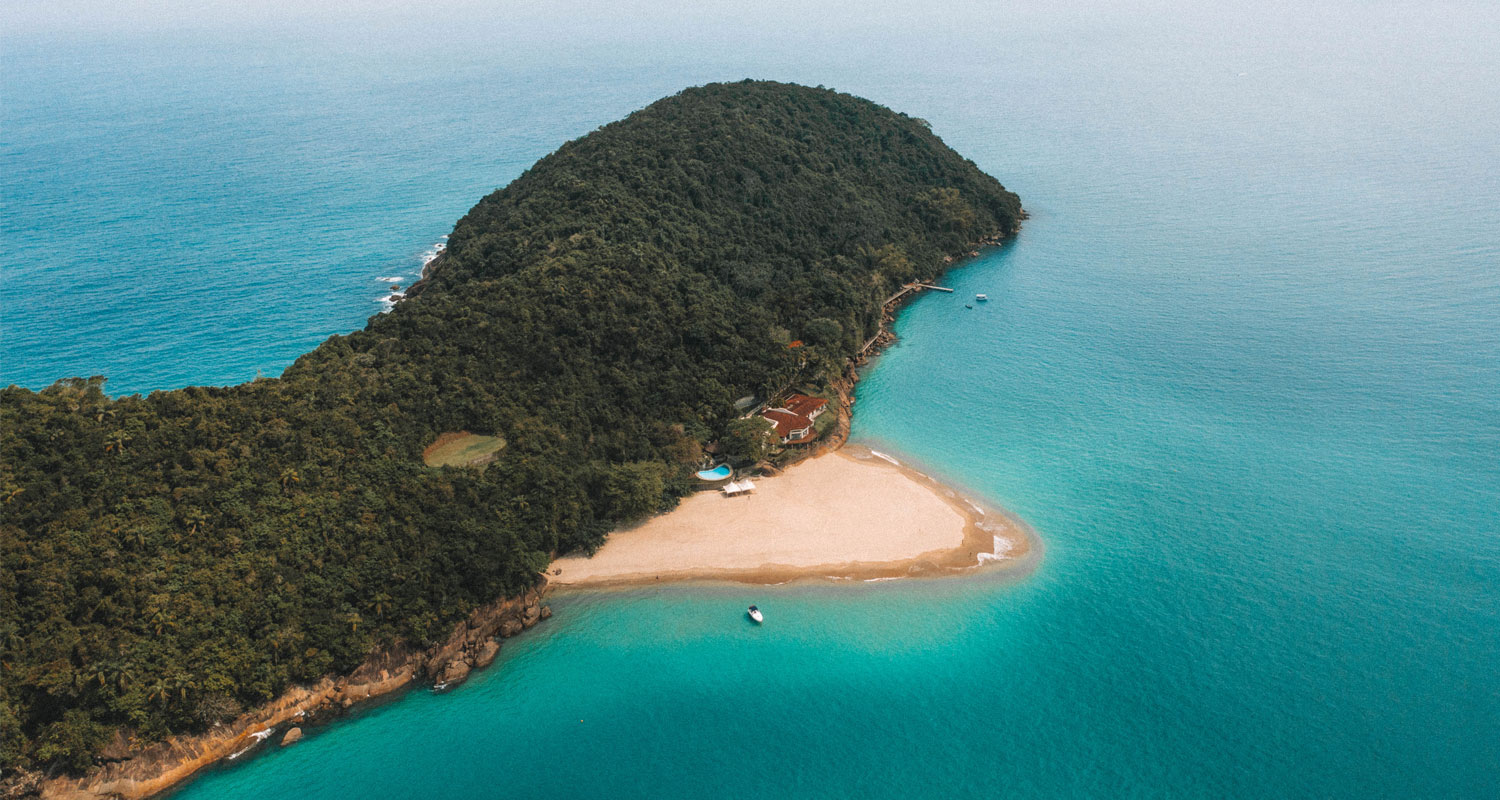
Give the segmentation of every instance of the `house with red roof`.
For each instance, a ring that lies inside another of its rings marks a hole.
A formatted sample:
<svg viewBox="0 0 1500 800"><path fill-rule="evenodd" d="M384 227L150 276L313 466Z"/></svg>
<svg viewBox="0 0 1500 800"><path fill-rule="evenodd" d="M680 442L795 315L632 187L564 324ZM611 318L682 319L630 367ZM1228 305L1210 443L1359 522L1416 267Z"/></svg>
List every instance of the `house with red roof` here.
<svg viewBox="0 0 1500 800"><path fill-rule="evenodd" d="M794 393L786 398L782 407L791 412L806 417L810 420L814 420L826 410L827 403L826 399Z"/></svg>
<svg viewBox="0 0 1500 800"><path fill-rule="evenodd" d="M803 444L812 441L817 435L813 427L814 420L826 410L827 400L795 393L787 397L782 406L761 411L761 415L773 424L777 436L782 444L787 445Z"/></svg>

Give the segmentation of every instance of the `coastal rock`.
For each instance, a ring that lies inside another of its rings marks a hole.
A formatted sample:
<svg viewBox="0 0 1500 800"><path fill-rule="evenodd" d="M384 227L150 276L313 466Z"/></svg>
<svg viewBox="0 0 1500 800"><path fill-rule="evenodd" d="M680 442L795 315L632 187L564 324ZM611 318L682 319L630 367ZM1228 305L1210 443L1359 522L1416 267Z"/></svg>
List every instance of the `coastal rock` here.
<svg viewBox="0 0 1500 800"><path fill-rule="evenodd" d="M495 659L500 649L500 644L492 639L488 639L479 648L474 657L474 668L483 668L489 666Z"/></svg>
<svg viewBox="0 0 1500 800"><path fill-rule="evenodd" d="M472 630L467 619L456 623L444 643L428 650L426 654L426 676L441 683L441 674L450 662L461 657L465 647L469 642Z"/></svg>
<svg viewBox="0 0 1500 800"><path fill-rule="evenodd" d="M41 771L29 771L22 769L12 769L0 778L0 797L6 800L35 797L39 795L43 787L44 775Z"/></svg>
<svg viewBox="0 0 1500 800"><path fill-rule="evenodd" d="M471 669L469 663L462 659L454 659L445 665L440 674L438 683L452 684L463 681L468 675Z"/></svg>
<svg viewBox="0 0 1500 800"><path fill-rule="evenodd" d="M204 767L245 748L251 734L288 723L304 723L308 714L337 707L350 708L357 702L398 690L423 675L460 682L475 665L486 659L487 643L494 636L521 633L526 608L541 619L540 592L535 591L501 599L476 609L468 619L458 622L443 643L426 650L399 644L375 653L354 671L338 678L326 677L309 686L293 686L276 699L206 733L140 746L126 731L117 743L135 747L124 761L108 761L84 776L9 773L0 777L0 791L9 792L14 785L28 785L34 795L36 781L42 781L42 794L50 800L103 800L107 798L142 800L176 785ZM118 747L109 747L110 756L127 755Z"/></svg>
<svg viewBox="0 0 1500 800"><path fill-rule="evenodd" d="M528 628L534 625L540 618L540 610L538 606L534 605L528 605L524 611L522 621L523 627Z"/></svg>
<svg viewBox="0 0 1500 800"><path fill-rule="evenodd" d="M544 605L540 607L540 619L546 620L552 616L552 611L550 606Z"/></svg>
<svg viewBox="0 0 1500 800"><path fill-rule="evenodd" d="M133 732L122 728L115 730L109 742L98 754L99 760L106 762L123 761L133 757L137 748L133 740Z"/></svg>
<svg viewBox="0 0 1500 800"><path fill-rule="evenodd" d="M300 727L293 727L286 731L281 741L280 745L283 747L293 744L301 740L303 733Z"/></svg>

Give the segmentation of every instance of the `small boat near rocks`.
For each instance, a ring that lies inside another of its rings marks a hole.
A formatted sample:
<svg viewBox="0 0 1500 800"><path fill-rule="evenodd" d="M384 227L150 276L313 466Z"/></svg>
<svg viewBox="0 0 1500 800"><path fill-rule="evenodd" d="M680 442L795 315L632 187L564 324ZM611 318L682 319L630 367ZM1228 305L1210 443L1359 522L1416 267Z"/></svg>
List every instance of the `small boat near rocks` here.
<svg viewBox="0 0 1500 800"><path fill-rule="evenodd" d="M763 615L756 605L751 605L748 609L748 616L757 624L763 623Z"/></svg>

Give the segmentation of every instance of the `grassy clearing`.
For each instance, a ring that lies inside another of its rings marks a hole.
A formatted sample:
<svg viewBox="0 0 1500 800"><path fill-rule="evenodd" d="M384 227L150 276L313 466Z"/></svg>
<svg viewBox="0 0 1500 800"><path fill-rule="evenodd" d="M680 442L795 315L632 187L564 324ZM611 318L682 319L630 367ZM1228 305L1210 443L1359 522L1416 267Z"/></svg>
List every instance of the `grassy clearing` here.
<svg viewBox="0 0 1500 800"><path fill-rule="evenodd" d="M481 435L464 432L451 432L440 435L436 441L423 451L423 462L430 467L473 466L483 466L494 460L497 453L505 447L506 443L502 437Z"/></svg>

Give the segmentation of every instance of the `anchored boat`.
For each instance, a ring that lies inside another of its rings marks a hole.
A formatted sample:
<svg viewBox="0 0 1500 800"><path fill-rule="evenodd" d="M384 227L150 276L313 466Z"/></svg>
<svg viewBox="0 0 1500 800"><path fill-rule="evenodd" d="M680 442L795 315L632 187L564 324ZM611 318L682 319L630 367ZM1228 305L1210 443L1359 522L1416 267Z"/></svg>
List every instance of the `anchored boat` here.
<svg viewBox="0 0 1500 800"><path fill-rule="evenodd" d="M748 609L748 615L755 623L759 624L763 622L763 615L756 605L751 605Z"/></svg>

